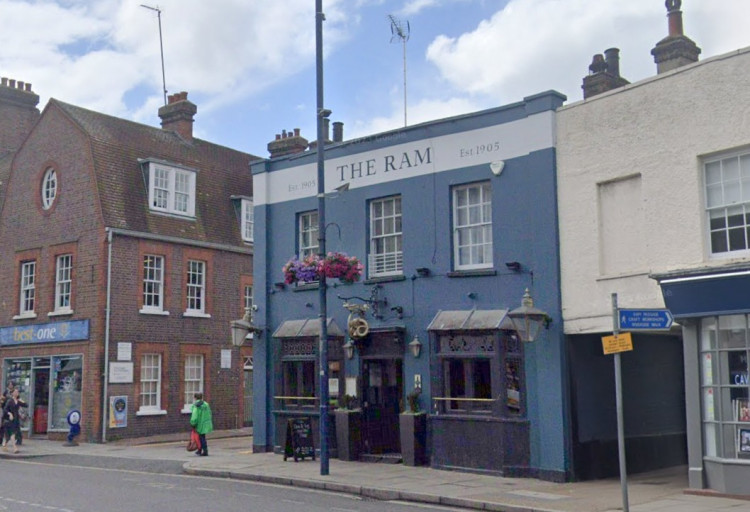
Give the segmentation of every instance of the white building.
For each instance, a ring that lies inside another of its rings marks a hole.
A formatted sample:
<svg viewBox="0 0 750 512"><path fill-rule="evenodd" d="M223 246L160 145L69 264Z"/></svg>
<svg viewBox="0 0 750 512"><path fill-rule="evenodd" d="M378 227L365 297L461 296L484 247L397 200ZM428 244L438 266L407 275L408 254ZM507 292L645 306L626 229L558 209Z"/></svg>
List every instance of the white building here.
<svg viewBox="0 0 750 512"><path fill-rule="evenodd" d="M748 369L750 294L750 65L750 47L697 62L698 48L682 34L680 1L668 2L670 35L653 50L659 73L651 78L587 95L585 100L560 108L558 118L558 194L561 231L562 306L571 364L575 466L595 463L597 456L611 455L615 436L612 360L602 352L601 336L613 333L613 292L617 294L619 308L669 308L679 323L668 332L634 332L634 350L623 354L625 421L629 470L684 463L689 465L691 487L745 495L750 474L750 419L742 416L748 401ZM595 60L583 88L607 69L601 57ZM619 65L614 61L615 78L619 78Z"/></svg>

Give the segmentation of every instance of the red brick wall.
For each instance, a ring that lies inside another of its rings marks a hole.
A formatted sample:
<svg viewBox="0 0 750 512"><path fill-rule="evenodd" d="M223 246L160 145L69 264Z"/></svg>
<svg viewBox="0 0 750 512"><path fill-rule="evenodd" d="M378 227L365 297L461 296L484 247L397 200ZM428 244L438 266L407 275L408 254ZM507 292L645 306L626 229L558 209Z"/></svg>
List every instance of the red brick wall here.
<svg viewBox="0 0 750 512"><path fill-rule="evenodd" d="M74 354L83 354L82 441L101 440L105 347L105 326L107 303L107 233L102 221L99 192L95 186L91 155L87 139L57 108L50 108L16 157L14 173L7 188L0 226L0 269L0 326L4 327L83 319L91 321L89 342L57 343L0 348L0 358ZM241 425L242 387L242 361L238 349L231 347L229 322L240 317L238 286L242 275L252 275L252 257L246 254L115 235L112 242L111 311L109 338L109 361L117 361L117 342L131 343L135 382L126 384L108 384L107 396L128 395L127 428L107 428L107 439L144 436L162 433L187 431L187 417L182 413L184 353L204 353L206 397L213 409L215 429L234 428ZM140 355L150 350L162 352L162 406L168 413L158 416L138 416ZM159 254L165 257L165 309L170 315L147 315L139 312L142 306L143 254ZM184 318L186 261L192 257L207 262L207 318ZM54 262L57 254L73 253L73 278L72 315L50 317L54 304ZM37 319L13 320L18 311L20 260L31 254L37 261L36 302ZM58 194L52 209L41 209L41 179L50 164L56 168L58 180ZM221 368L221 349L232 350L231 368ZM186 233L195 221L185 219ZM234 216L227 222L237 222Z"/></svg>

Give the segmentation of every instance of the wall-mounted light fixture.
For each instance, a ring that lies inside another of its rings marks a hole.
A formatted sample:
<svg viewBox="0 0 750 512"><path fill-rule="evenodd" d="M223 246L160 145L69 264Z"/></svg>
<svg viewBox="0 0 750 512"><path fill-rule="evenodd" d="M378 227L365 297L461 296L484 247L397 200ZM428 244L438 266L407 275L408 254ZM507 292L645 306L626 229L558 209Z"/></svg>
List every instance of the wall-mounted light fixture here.
<svg viewBox="0 0 750 512"><path fill-rule="evenodd" d="M428 277L431 273L430 269L426 267L419 267L415 269L417 273L420 277Z"/></svg>
<svg viewBox="0 0 750 512"><path fill-rule="evenodd" d="M347 340L343 346L346 358L349 360L353 359L354 355L355 346L351 339L347 337Z"/></svg>
<svg viewBox="0 0 750 512"><path fill-rule="evenodd" d="M509 270L517 272L521 270L521 263L517 261L511 261L505 263L506 266Z"/></svg>
<svg viewBox="0 0 750 512"><path fill-rule="evenodd" d="M520 339L525 342L531 342L535 340L540 329L543 324L548 325L549 321L549 317L547 313L534 307L533 300L527 288L522 299L522 306L509 312L508 315L512 322L515 330Z"/></svg>
<svg viewBox="0 0 750 512"><path fill-rule="evenodd" d="M412 354L415 358L419 358L421 353L422 345L421 341L419 340L418 335L415 335L412 341L408 345L410 350Z"/></svg>
<svg viewBox="0 0 750 512"><path fill-rule="evenodd" d="M245 313L242 319L236 320L230 322L231 336L232 345L236 347L241 347L250 334L249 339L253 339L255 334L259 334L262 333L262 329L253 325L250 308L245 308Z"/></svg>

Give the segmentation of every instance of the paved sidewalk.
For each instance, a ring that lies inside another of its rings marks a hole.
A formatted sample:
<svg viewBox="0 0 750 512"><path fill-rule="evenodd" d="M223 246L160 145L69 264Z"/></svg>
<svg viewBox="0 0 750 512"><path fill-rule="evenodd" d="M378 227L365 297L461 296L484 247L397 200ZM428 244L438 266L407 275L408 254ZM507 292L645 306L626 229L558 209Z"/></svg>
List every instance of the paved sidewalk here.
<svg viewBox="0 0 750 512"><path fill-rule="evenodd" d="M182 461L185 474L230 478L342 492L385 500L399 500L462 507L479 510L517 512L611 512L622 510L622 493L619 479L559 484L531 479L507 478L394 464L349 462L329 459L329 475L320 476L320 460L284 461L283 456L269 453L252 453L252 438L247 436L248 430L217 432L209 437L209 457L198 457L184 449L186 435L113 442L102 444L83 443L75 447L68 447L59 442L33 439L25 440L21 452L16 455L0 450L0 458L32 460L36 457L66 453L93 456L109 456ZM634 512L750 512L750 501L683 493L687 485L685 466L630 476L628 482L629 509Z"/></svg>

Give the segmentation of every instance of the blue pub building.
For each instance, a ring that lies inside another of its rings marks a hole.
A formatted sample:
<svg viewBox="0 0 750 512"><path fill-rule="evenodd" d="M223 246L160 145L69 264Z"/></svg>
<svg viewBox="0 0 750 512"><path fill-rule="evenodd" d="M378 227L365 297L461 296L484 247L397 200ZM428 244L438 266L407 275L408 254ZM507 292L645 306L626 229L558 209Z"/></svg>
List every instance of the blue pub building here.
<svg viewBox="0 0 750 512"><path fill-rule="evenodd" d="M423 413L425 434L415 444L426 452L414 462L445 468L563 481L570 478L567 366L561 316L555 154L555 111L566 98L550 90L506 106L417 125L356 140L342 141L340 127L334 122L334 141L325 146L326 250L358 257L365 269L357 283L327 278L328 379L331 402L329 447L332 456L372 459L405 456L414 450L402 420L411 404ZM282 267L292 258L318 254L317 159L315 148L253 163L255 242L254 284L256 292L253 324L263 330L254 334L254 450L283 452L288 419L310 416L315 437L320 423L318 282L286 282ZM507 313L520 306L526 289L547 318L535 341L524 344L512 326ZM355 408L356 424L347 440L335 406ZM298 131L277 138L276 144L292 146L301 138Z"/></svg>

